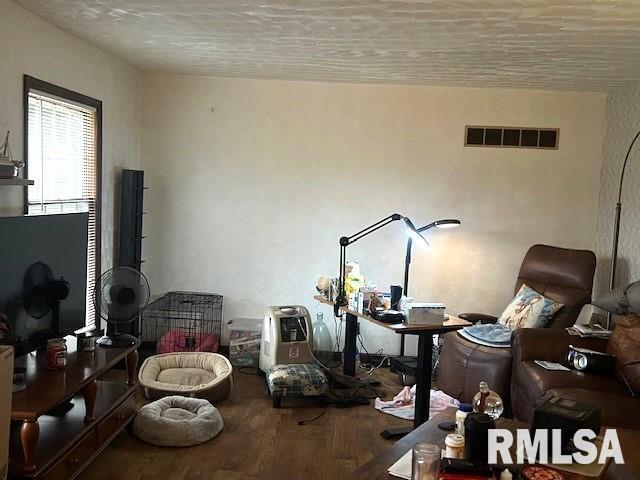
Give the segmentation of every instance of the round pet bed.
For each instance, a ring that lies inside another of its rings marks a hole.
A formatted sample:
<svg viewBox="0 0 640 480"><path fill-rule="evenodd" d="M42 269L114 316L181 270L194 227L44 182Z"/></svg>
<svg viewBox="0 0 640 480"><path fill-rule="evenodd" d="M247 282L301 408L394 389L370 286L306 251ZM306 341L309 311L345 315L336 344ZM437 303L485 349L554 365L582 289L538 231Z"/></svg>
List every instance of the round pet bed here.
<svg viewBox="0 0 640 480"><path fill-rule="evenodd" d="M140 439L151 444L159 446L187 447L201 444L215 437L223 428L223 420L217 409L207 400L180 396L168 396L144 406L140 409L133 423L133 432Z"/></svg>
<svg viewBox="0 0 640 480"><path fill-rule="evenodd" d="M179 395L207 399L213 403L229 396L232 386L232 365L226 357L215 353L205 352L177 352L152 356L145 360L139 372L139 382L144 388L146 397L153 400L169 395Z"/></svg>

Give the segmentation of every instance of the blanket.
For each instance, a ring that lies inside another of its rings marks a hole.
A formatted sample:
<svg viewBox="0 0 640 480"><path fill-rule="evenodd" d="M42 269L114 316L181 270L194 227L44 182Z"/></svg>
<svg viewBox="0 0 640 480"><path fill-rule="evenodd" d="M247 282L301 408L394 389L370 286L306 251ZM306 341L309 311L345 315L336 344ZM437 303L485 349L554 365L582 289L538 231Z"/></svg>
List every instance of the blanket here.
<svg viewBox="0 0 640 480"><path fill-rule="evenodd" d="M412 387L405 387L390 401L384 401L379 398L375 398L374 407L379 411L401 418L408 420L413 420L415 413L415 395L416 385ZM432 389L430 392L430 405L429 418L445 410L450 407L458 407L460 403L442 391Z"/></svg>

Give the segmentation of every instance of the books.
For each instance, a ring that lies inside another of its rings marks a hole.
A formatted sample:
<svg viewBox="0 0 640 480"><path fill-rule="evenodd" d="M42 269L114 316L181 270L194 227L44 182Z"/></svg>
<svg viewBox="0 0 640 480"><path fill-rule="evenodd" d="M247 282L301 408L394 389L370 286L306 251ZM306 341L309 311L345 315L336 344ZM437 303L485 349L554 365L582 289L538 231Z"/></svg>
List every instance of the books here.
<svg viewBox="0 0 640 480"><path fill-rule="evenodd" d="M575 336L579 336L583 338L587 338L591 337L596 338L604 338L606 339L610 337L612 332L597 324L591 325L585 325L577 324L573 326L566 329L569 334Z"/></svg>

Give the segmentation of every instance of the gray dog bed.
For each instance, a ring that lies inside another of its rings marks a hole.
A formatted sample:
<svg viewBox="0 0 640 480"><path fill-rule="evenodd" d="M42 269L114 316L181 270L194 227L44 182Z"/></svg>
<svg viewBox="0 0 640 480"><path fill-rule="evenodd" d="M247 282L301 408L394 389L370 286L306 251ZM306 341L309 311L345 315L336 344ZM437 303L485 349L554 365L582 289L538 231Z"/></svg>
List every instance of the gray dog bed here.
<svg viewBox="0 0 640 480"><path fill-rule="evenodd" d="M144 406L140 409L133 423L133 432L140 439L151 444L161 446L185 447L201 444L215 437L222 429L224 424L221 416L217 409L207 400L180 396L168 396Z"/></svg>

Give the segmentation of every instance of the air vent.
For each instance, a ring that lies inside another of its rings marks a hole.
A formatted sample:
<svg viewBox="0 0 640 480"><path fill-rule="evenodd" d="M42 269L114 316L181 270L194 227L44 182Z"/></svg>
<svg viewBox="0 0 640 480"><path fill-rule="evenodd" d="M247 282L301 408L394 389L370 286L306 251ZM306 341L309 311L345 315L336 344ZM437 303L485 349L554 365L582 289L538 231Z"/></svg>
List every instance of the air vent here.
<svg viewBox="0 0 640 480"><path fill-rule="evenodd" d="M506 127L482 126L466 126L465 133L465 146L497 147L520 148L549 149L558 149L559 141L559 129L547 128L542 129L536 128Z"/></svg>

